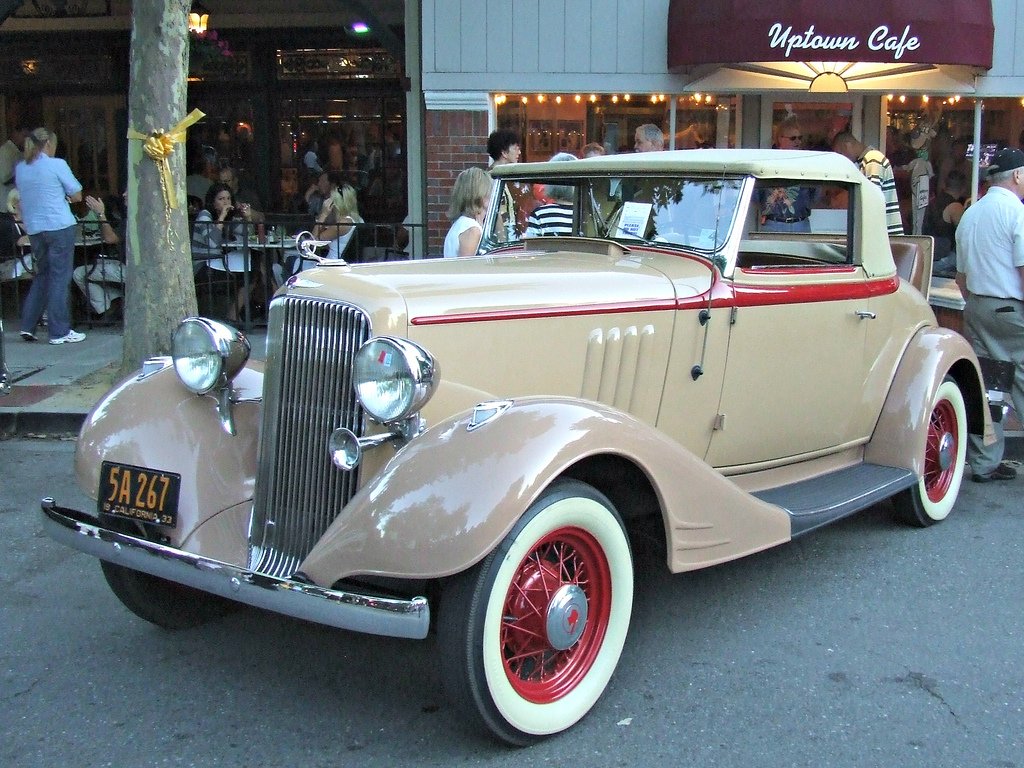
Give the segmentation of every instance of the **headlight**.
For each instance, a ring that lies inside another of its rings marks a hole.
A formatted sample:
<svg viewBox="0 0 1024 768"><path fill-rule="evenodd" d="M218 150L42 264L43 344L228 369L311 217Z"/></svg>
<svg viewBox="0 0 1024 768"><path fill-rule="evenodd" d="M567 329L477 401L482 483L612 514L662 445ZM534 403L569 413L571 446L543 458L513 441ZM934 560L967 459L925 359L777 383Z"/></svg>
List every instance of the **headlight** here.
<svg viewBox="0 0 1024 768"><path fill-rule="evenodd" d="M198 394L205 394L216 388L225 386L244 366L249 356L250 346L246 337L240 332L224 324L204 318L188 318L179 325L172 336L172 357L176 373L186 388Z"/></svg>
<svg viewBox="0 0 1024 768"><path fill-rule="evenodd" d="M371 418L382 423L401 421L422 408L434 391L438 374L437 366L431 355L418 345L408 340L391 337L378 337L365 342L356 354L354 372L354 385L358 399Z"/></svg>

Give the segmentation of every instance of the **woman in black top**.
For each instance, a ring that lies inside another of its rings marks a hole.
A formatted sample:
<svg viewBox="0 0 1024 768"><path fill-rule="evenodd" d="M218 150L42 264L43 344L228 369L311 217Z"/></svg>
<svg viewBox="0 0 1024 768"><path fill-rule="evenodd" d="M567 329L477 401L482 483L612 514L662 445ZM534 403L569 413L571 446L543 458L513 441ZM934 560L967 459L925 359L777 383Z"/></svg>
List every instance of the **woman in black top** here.
<svg viewBox="0 0 1024 768"><path fill-rule="evenodd" d="M962 172L951 169L939 191L927 206L922 226L922 234L934 237L933 274L952 277L956 270L955 255L955 235L956 227L964 211L964 193L966 189L966 180Z"/></svg>

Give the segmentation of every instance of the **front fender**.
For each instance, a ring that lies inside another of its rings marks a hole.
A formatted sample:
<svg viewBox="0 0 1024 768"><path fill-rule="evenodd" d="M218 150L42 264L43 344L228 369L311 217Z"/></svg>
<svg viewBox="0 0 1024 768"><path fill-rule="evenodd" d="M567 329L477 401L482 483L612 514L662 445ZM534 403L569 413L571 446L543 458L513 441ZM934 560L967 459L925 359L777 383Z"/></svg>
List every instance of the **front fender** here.
<svg viewBox="0 0 1024 768"><path fill-rule="evenodd" d="M871 439L865 449L865 460L871 463L908 469L920 477L924 471L925 444L932 407L935 395L945 376L950 374L956 380L964 397L970 432L985 435L986 443L992 439L993 431L977 357L968 342L956 332L940 327L927 327L918 331L907 348L901 360Z"/></svg>
<svg viewBox="0 0 1024 768"><path fill-rule="evenodd" d="M170 366L139 380L137 374L119 383L93 407L83 423L76 449L75 465L78 484L92 499L98 495L101 461L109 460L181 474L177 528L171 534L171 545L180 547L197 527L217 513L253 498L263 376L263 362L251 361L233 381L235 397L242 401L232 405L237 433L234 437L223 432L213 397L198 396L185 389Z"/></svg>
<svg viewBox="0 0 1024 768"><path fill-rule="evenodd" d="M399 451L353 498L299 568L318 585L331 585L350 575L371 575L416 579L446 576L468 569L494 548L542 491L574 464L594 455L611 454L632 462L647 475L662 506L669 545L670 569L683 570L727 560L789 540L790 520L784 512L745 493L697 457L647 424L619 411L590 401L540 397L519 400L503 414L470 433L470 412L433 427Z"/></svg>

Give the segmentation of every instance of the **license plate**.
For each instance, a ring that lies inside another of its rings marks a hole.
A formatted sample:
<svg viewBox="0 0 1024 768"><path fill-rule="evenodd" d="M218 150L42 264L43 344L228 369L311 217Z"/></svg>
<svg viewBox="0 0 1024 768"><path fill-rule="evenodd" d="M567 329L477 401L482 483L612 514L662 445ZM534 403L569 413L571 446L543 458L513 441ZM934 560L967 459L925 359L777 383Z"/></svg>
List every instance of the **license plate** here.
<svg viewBox="0 0 1024 768"><path fill-rule="evenodd" d="M176 526L181 474L113 462L103 461L101 467L98 507L100 513L138 521L166 526Z"/></svg>

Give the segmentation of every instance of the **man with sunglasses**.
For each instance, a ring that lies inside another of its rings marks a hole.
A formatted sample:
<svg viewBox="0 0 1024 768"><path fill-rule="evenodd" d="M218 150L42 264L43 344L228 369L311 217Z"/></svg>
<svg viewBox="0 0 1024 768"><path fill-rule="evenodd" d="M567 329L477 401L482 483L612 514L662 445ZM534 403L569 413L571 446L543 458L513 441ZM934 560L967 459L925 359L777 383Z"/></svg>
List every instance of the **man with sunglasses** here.
<svg viewBox="0 0 1024 768"><path fill-rule="evenodd" d="M794 185L765 188L760 191L761 213L761 230L775 232L810 232L810 215L814 190L810 188ZM803 135L797 117L789 114L776 128L776 138L772 148L786 150L803 149Z"/></svg>

